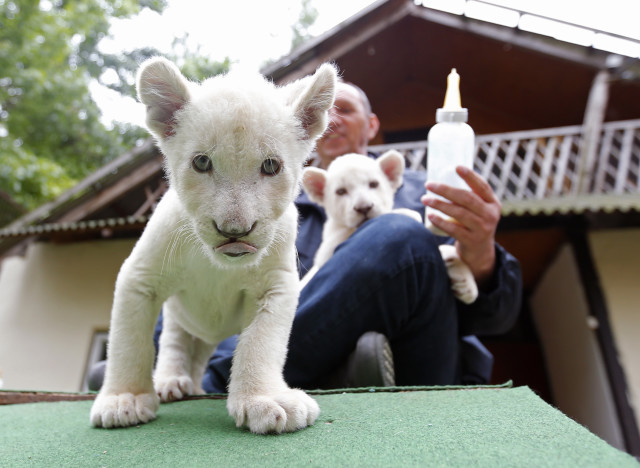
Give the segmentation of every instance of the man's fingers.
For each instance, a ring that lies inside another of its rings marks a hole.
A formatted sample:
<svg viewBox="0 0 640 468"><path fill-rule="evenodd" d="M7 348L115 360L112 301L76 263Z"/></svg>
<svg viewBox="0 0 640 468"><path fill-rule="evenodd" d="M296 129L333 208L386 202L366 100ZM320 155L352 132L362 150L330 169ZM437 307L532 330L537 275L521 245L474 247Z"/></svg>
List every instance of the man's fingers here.
<svg viewBox="0 0 640 468"><path fill-rule="evenodd" d="M467 183L474 193L481 197L485 202L492 203L499 202L493 190L487 181L483 179L480 175L476 173L472 170L463 166L457 166L456 171L461 178Z"/></svg>
<svg viewBox="0 0 640 468"><path fill-rule="evenodd" d="M463 225L455 219L443 217L435 213L430 213L428 217L432 224L451 237L455 239L462 239L467 240L470 234L470 232L467 227Z"/></svg>
<svg viewBox="0 0 640 468"><path fill-rule="evenodd" d="M453 204L461 206L475 213L480 214L483 210L486 203L479 195L466 189L456 188L444 184L434 183L429 183L427 186L429 191L441 196ZM428 196L424 198L425 202L434 198Z"/></svg>
<svg viewBox="0 0 640 468"><path fill-rule="evenodd" d="M445 184L431 182L427 184L427 189L431 192L445 198L449 204L460 207L471 212L463 219L461 219L462 214L455 214L448 211L445 212L452 216L470 227L487 222L497 224L501 213L501 205L491 187L481 176L466 168L458 165L457 171L469 186L471 190L455 188ZM428 195L423 197L423 203L444 212L451 209L450 207L446 207L440 208L441 203Z"/></svg>
<svg viewBox="0 0 640 468"><path fill-rule="evenodd" d="M427 197L426 202L427 206L435 209L454 219L455 224L468 230L473 231L478 230L482 225L482 218L477 213L458 204L454 204L440 199Z"/></svg>

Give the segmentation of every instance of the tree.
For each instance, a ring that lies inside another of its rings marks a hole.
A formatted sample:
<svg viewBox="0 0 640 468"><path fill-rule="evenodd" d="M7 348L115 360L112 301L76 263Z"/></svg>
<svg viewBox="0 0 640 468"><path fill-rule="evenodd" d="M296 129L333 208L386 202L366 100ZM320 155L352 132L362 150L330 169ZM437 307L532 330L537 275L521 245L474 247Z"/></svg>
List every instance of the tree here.
<svg viewBox="0 0 640 468"><path fill-rule="evenodd" d="M201 47L199 44L195 50L191 50L188 45L189 34L185 34L183 37L175 38L172 45L173 50L172 57L170 57L179 68L185 77L192 81L198 82L210 77L228 72L231 66L231 60L227 57L222 62L214 61L201 52Z"/></svg>
<svg viewBox="0 0 640 468"><path fill-rule="evenodd" d="M0 1L0 189L8 193L17 201L30 208L56 196L84 176L121 152L141 135L141 131L123 125L108 130L100 123L100 111L90 97L88 86L91 79L99 77L110 58L98 52L97 44L108 32L110 17L130 16L146 6L160 12L164 7L164 0L89 0L79 1L45 0L38 1L28 0Z"/></svg>
<svg viewBox="0 0 640 468"><path fill-rule="evenodd" d="M103 54L97 44L109 33L109 19L133 16L146 7L161 13L165 7L165 0L39 0L0 0L0 189L28 208L33 208L55 197L110 160L127 151L148 135L144 130L135 126L119 123L108 129L102 124L100 110L90 97L89 86L91 80L99 80L107 68L116 72L120 80L107 86L125 95L135 96L133 78L140 61L159 53L154 49L140 49L124 55ZM182 59L188 75L200 78L206 73L225 71L229 66L228 60L220 64L188 52Z"/></svg>
<svg viewBox="0 0 640 468"><path fill-rule="evenodd" d="M292 39L292 50L296 48L313 36L309 32L309 28L314 24L318 16L318 12L316 8L311 5L311 0L302 0L301 5L301 10L298 18L298 22L292 25L293 38Z"/></svg>
<svg viewBox="0 0 640 468"><path fill-rule="evenodd" d="M124 95L135 97L134 78L139 62L159 52L153 49L143 49L119 55L104 54L98 48L99 41L108 35L110 18L132 17L146 7L161 13L167 5L165 0L0 0L0 193L5 192L16 201L30 209L52 199L110 160L127 151L147 137L146 130L127 124L117 123L110 129L101 124L101 111L91 98L89 86L92 80L100 81L105 71L112 70L119 78L103 84ZM230 66L229 58L221 62L212 61L198 51L187 50L185 37L176 40L174 45L177 52L170 58L176 62L187 77L196 80L227 71ZM292 27L294 34L294 46L309 37L308 29L318 15L308 0L303 0L298 23Z"/></svg>

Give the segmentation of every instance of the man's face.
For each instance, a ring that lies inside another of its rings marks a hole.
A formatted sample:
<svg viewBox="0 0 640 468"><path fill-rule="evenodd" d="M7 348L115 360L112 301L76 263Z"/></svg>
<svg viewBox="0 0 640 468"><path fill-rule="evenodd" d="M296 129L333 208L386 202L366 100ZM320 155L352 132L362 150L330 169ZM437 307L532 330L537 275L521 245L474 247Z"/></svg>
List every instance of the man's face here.
<svg viewBox="0 0 640 468"><path fill-rule="evenodd" d="M361 95L358 90L345 83L338 83L334 108L329 111L330 121L328 128L322 137L318 140L316 149L321 161L321 166L326 168L336 157L349 153L355 153L366 154L368 142L376 135L379 125L377 117L373 114L367 112Z"/></svg>

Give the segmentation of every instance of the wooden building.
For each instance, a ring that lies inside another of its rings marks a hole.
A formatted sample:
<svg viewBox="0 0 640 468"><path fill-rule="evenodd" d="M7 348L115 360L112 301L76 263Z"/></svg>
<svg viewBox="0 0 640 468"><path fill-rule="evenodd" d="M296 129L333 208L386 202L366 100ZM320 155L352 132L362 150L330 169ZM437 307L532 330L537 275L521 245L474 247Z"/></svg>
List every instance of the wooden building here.
<svg viewBox="0 0 640 468"><path fill-rule="evenodd" d="M496 355L495 383L511 379L517 385L526 385L613 445L640 456L640 323L638 281L640 264L640 61L518 29L433 10L409 0L381 0L262 71L279 84L312 73L321 62L335 61L345 80L358 84L367 93L383 125L374 144L402 150L411 166L424 169L428 128L435 123L435 109L442 106L447 75L452 67L460 72L462 100L477 136L476 169L491 183L504 205L497 239L522 262L525 294L519 324L505 336L481 338ZM104 167L55 201L26 214L0 231L0 367L7 388L74 391L81 389L87 364L102 353L101 341L107 328L115 275L165 188L161 157L150 141Z"/></svg>

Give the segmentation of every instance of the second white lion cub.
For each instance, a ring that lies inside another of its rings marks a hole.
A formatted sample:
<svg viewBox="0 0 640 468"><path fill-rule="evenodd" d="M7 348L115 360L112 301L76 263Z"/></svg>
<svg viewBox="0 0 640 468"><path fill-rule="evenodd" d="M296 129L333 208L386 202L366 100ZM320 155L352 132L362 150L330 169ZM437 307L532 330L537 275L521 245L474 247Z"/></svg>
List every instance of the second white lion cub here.
<svg viewBox="0 0 640 468"><path fill-rule="evenodd" d="M393 209L394 194L402 184L405 165L403 156L396 151L392 150L385 153L375 160L361 154L349 154L336 158L329 166L327 170L311 167L306 168L303 173L303 187L310 199L324 207L327 217L323 230L322 241L314 258L314 265L304 277L300 287L305 286L324 263L329 260L338 245L345 241L361 224L368 220L389 212L400 213L411 217L422 224L422 219L417 212L406 208ZM465 304L474 302L478 294L477 286L469 267L461 261L454 246L446 244L439 247L449 275L454 295Z"/></svg>

